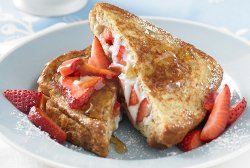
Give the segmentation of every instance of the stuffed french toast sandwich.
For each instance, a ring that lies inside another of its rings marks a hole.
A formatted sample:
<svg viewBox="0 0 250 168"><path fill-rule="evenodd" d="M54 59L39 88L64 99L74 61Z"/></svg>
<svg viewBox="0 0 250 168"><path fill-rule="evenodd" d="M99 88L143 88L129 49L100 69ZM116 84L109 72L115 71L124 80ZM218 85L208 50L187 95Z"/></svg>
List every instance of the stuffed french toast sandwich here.
<svg viewBox="0 0 250 168"><path fill-rule="evenodd" d="M117 153L127 152L126 143L130 151L132 141L122 142L119 138L123 140L129 137L136 141L135 137L129 136L135 133L123 131L124 126L134 126L125 128L130 131L135 127L138 133L142 134L150 147L159 148L169 148L177 144L182 151L189 151L215 139L221 135L231 124L235 122L246 109L247 102L244 97L236 103L231 96L230 85L221 86L223 75L223 70L216 60L194 46L175 37L164 30L150 23L123 9L107 3L97 3L89 14L89 23L93 36L92 45L80 51L73 50L55 58L46 64L38 80L38 91L24 90L6 90L3 94L9 100L21 111L28 115L28 119L36 126L48 133L51 138L62 144L66 141L106 158L110 150L110 143L114 143ZM117 130L122 113L119 111L122 107L130 122L123 122L122 128ZM125 137L115 137L116 134Z"/></svg>
<svg viewBox="0 0 250 168"><path fill-rule="evenodd" d="M118 86L116 80L109 80L112 78L116 78L116 74L110 71L98 69L86 63L87 62L91 52L89 47L81 51L71 51L60 56L47 63L41 75L38 80L39 87L38 90L44 94L48 98L44 111L48 117L52 119L67 135L67 140L72 143L80 146L100 156L107 156L109 151L109 146L111 137L114 130L118 127L120 106L117 100Z"/></svg>
<svg viewBox="0 0 250 168"><path fill-rule="evenodd" d="M89 18L90 26L93 33L100 41L105 52L112 64L110 66L120 68L121 73L118 77L123 91L124 102L123 103L130 121L147 139L148 144L153 147L170 147L182 141L185 135L199 124L204 118L206 114L203 104L205 97L209 92L217 90L221 83L223 75L223 71L221 67L213 58L191 45L174 37L169 33L134 15L118 7L105 3L98 3L90 13ZM92 62L96 59L91 57L88 62Z"/></svg>

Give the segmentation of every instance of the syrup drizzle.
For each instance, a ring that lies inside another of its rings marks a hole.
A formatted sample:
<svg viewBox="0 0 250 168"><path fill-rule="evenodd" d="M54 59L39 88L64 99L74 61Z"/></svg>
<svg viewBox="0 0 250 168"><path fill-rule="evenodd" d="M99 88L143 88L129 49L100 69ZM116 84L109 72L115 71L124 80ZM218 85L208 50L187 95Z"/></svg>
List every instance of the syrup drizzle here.
<svg viewBox="0 0 250 168"><path fill-rule="evenodd" d="M127 152L127 148L125 144L123 142L113 135L112 134L111 140L110 140L112 144L114 144L116 152L120 154L123 154Z"/></svg>

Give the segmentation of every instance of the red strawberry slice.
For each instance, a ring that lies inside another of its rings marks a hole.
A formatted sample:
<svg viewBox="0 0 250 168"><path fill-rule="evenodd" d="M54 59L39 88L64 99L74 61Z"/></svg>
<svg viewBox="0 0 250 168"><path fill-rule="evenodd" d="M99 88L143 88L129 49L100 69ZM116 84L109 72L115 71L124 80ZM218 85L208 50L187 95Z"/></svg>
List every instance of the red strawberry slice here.
<svg viewBox="0 0 250 168"><path fill-rule="evenodd" d="M110 45L113 45L113 42L114 38L111 31L107 28L105 30L104 28L103 36L104 38L106 43Z"/></svg>
<svg viewBox="0 0 250 168"><path fill-rule="evenodd" d="M198 147L202 145L203 143L200 139L201 130L193 130L187 134L181 142L181 143L178 144L178 147L182 150L186 152L187 151L189 151Z"/></svg>
<svg viewBox="0 0 250 168"><path fill-rule="evenodd" d="M81 81L79 81L79 77L66 77L62 78L62 83L60 87L60 90L63 96L69 104L70 108L74 109L78 109L82 107L85 103L87 103L89 99L94 92L96 90L97 90L101 89L104 85L104 79L101 77L87 77L87 76Z"/></svg>
<svg viewBox="0 0 250 168"><path fill-rule="evenodd" d="M117 58L117 62L122 65L126 66L126 63L123 58L125 49L125 47L121 45L118 52Z"/></svg>
<svg viewBox="0 0 250 168"><path fill-rule="evenodd" d="M210 112L212 109L214 105L215 100L218 95L218 93L216 92L210 92L205 98L203 105L204 108Z"/></svg>
<svg viewBox="0 0 250 168"><path fill-rule="evenodd" d="M232 107L231 108L229 111L229 116L228 120L227 125L230 125L237 120L240 116L245 110L247 103L244 97L240 102L237 103Z"/></svg>
<svg viewBox="0 0 250 168"><path fill-rule="evenodd" d="M111 62L109 60L105 54L105 53L100 42L97 37L95 37L92 44L91 53L91 57L89 59L88 63L98 68L104 68L104 69L108 68Z"/></svg>
<svg viewBox="0 0 250 168"><path fill-rule="evenodd" d="M139 123L143 121L144 117L148 117L151 111L150 106L149 108L149 103L147 99L148 98L144 98L140 104L136 120L136 124L138 125Z"/></svg>
<svg viewBox="0 0 250 168"><path fill-rule="evenodd" d="M71 93L72 92L68 92L62 91L63 96L64 96L68 103L70 107L70 108L75 109L80 109L83 105L87 103L89 99L94 92L95 91L94 88L87 88L82 90L80 90L82 91L78 93L76 92L75 91L73 96Z"/></svg>
<svg viewBox="0 0 250 168"><path fill-rule="evenodd" d="M139 100L137 95L134 89L134 85L131 90L130 98L129 103L129 105L135 105L139 103Z"/></svg>
<svg viewBox="0 0 250 168"><path fill-rule="evenodd" d="M77 70L80 66L81 65L83 64L83 60L80 58L75 58L68 60L64 62L59 66L58 70L62 76L66 76L71 74Z"/></svg>
<svg viewBox="0 0 250 168"><path fill-rule="evenodd" d="M30 90L19 90L17 89L11 90L8 89L3 93L6 98L18 109L22 112L26 114L29 112L31 107L34 106L39 106L40 104L42 93L36 91Z"/></svg>
<svg viewBox="0 0 250 168"><path fill-rule="evenodd" d="M113 112L113 116L115 117L119 115L120 113L120 106L121 106L119 102L117 100L114 105Z"/></svg>
<svg viewBox="0 0 250 168"><path fill-rule="evenodd" d="M72 86L71 92L72 96L77 99L81 97L85 94L86 94L86 89L93 88L96 90L100 90L101 88L105 86L104 81L105 80L101 77L91 76L86 76L80 79L82 80L79 81L75 81L75 83L73 83L73 88Z"/></svg>
<svg viewBox="0 0 250 168"><path fill-rule="evenodd" d="M117 66L116 66L113 64L111 64L108 69L116 74L117 74L118 77L121 73L121 68Z"/></svg>
<svg viewBox="0 0 250 168"><path fill-rule="evenodd" d="M30 110L29 115L28 113L28 118L35 126L39 128L43 131L47 132L51 138L62 144L63 143L66 141L66 133L57 125L49 118L46 115L40 108L33 106Z"/></svg>
<svg viewBox="0 0 250 168"><path fill-rule="evenodd" d="M210 141L218 137L225 129L227 125L229 113L230 101L230 90L227 84L225 86L221 92L218 95L215 101L214 106L209 117L207 122L202 130L201 135L200 137L202 141Z"/></svg>
<svg viewBox="0 0 250 168"><path fill-rule="evenodd" d="M64 88L68 89L72 89L73 83L74 81L79 80L80 80L80 77L78 76L70 77L72 76L66 76L68 77L63 77L61 81L61 84Z"/></svg>
<svg viewBox="0 0 250 168"><path fill-rule="evenodd" d="M104 77L108 79L116 79L118 75L116 73L106 69L100 69L95 67L95 66L89 64L85 64L81 65L81 66L78 71L75 72L78 74L80 73L81 76L91 75L92 76L99 76Z"/></svg>

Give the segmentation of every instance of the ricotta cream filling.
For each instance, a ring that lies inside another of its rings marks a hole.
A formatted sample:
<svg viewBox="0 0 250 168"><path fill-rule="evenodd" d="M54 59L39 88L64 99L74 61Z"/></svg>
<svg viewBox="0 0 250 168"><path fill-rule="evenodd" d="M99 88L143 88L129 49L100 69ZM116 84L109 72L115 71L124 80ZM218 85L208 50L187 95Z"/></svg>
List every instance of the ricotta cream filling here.
<svg viewBox="0 0 250 168"><path fill-rule="evenodd" d="M129 51L124 41L122 40L121 39L119 35L114 35L114 38L113 45L110 46L105 43L105 39L101 36L100 42L101 40L103 47L108 53L105 54L111 55L113 61L112 64L114 66L119 67L122 69L122 73L118 76L121 81L123 81L123 86L124 95L127 107L131 117L133 123L136 125L136 120L138 113L139 107L142 100L147 97L146 95L141 88L139 81L140 81L138 76L132 79L130 79L126 77L126 72L130 66L134 67L135 65L135 60L133 56ZM129 105L130 96L132 88L133 86L139 101L140 102L135 105ZM119 64L117 58L118 53L121 45L125 47L125 49L123 55L123 59L126 63L126 66ZM152 118L151 112L148 117L144 117L143 122L142 120L143 125L147 125L150 121Z"/></svg>

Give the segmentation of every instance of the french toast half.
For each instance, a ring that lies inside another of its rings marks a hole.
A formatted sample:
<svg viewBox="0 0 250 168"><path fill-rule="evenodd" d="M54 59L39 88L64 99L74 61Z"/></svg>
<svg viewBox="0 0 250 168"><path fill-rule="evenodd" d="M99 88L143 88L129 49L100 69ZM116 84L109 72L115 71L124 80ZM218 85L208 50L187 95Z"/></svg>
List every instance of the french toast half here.
<svg viewBox="0 0 250 168"><path fill-rule="evenodd" d="M93 33L100 41L105 52L111 61L113 66L120 67L122 72L119 76L123 90L125 101L125 107L131 122L147 139L148 144L153 147L170 147L180 142L188 132L197 126L205 117L206 111L203 107L203 102L206 96L209 92L217 90L222 80L223 75L223 71L220 65L210 56L201 51L192 45L172 36L171 34L136 16L118 7L105 3L97 3L89 15L90 26Z"/></svg>
<svg viewBox="0 0 250 168"><path fill-rule="evenodd" d="M83 105L80 109L74 109L70 108L67 102L63 96L60 89L59 85L59 81L61 76L59 72L57 72L58 67L65 61L74 58L81 57L86 63L90 55L90 46L84 50L80 51L71 51L58 57L47 63L41 75L38 80L38 90L45 94L48 98L46 105L46 109L44 110L49 117L66 132L67 136L67 140L73 144L80 146L100 156L104 157L108 155L109 149L110 139L114 130L118 127L119 116L113 116L113 111L114 105L117 99L118 86L116 82L111 80L106 80L105 84L106 84L103 88L95 92L90 98L87 103Z"/></svg>

